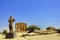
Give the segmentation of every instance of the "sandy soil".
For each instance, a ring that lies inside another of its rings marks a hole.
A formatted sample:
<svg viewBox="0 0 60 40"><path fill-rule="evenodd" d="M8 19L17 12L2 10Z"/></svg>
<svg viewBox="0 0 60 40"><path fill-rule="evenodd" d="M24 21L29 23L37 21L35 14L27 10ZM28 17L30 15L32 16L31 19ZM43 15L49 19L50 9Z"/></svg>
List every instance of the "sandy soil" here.
<svg viewBox="0 0 60 40"><path fill-rule="evenodd" d="M5 39L5 35L1 34L0 35L0 40L60 40L60 34L57 33L53 34L44 35L40 35L30 36L21 37L22 34L26 34L24 33L17 33L17 37L12 39Z"/></svg>

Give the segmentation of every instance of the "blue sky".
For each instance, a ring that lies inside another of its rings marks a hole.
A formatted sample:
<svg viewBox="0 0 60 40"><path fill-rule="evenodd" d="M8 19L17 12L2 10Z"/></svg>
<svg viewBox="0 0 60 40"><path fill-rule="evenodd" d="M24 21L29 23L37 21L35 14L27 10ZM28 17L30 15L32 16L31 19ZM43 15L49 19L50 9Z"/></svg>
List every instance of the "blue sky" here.
<svg viewBox="0 0 60 40"><path fill-rule="evenodd" d="M55 28L60 28L60 0L0 0L0 31L2 31L4 29L8 29L8 20L10 15L16 19L14 20L16 20L14 24L18 22L25 22L29 25L35 24L36 25L37 25L43 29L47 28L46 27L51 25L52 26L57 27Z"/></svg>

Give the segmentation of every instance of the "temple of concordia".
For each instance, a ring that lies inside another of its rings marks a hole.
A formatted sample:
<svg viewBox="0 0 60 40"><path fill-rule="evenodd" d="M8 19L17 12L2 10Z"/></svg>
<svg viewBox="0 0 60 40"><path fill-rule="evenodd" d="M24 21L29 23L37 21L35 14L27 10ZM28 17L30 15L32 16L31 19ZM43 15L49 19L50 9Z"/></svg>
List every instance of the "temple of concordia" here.
<svg viewBox="0 0 60 40"><path fill-rule="evenodd" d="M15 31L18 32L26 32L27 24L23 22L18 22L20 23L16 23L15 26Z"/></svg>

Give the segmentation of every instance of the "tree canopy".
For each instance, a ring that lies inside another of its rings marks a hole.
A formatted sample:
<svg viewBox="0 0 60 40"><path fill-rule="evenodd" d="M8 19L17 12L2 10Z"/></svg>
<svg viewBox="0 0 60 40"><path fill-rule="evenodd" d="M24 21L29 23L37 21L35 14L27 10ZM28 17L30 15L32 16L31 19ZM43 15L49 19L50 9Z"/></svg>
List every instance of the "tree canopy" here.
<svg viewBox="0 0 60 40"><path fill-rule="evenodd" d="M37 26L35 25L31 25L27 27L28 32L29 31L39 30L41 29Z"/></svg>

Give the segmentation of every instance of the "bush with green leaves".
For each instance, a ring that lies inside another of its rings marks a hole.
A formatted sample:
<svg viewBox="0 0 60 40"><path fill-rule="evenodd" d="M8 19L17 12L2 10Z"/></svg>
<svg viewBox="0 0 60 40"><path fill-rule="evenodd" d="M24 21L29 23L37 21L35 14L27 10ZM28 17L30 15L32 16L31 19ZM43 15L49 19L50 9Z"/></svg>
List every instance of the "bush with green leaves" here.
<svg viewBox="0 0 60 40"><path fill-rule="evenodd" d="M7 32L7 30L3 30L3 34L6 34Z"/></svg>
<svg viewBox="0 0 60 40"><path fill-rule="evenodd" d="M50 26L45 29L47 30L54 30L56 29L52 26Z"/></svg>

